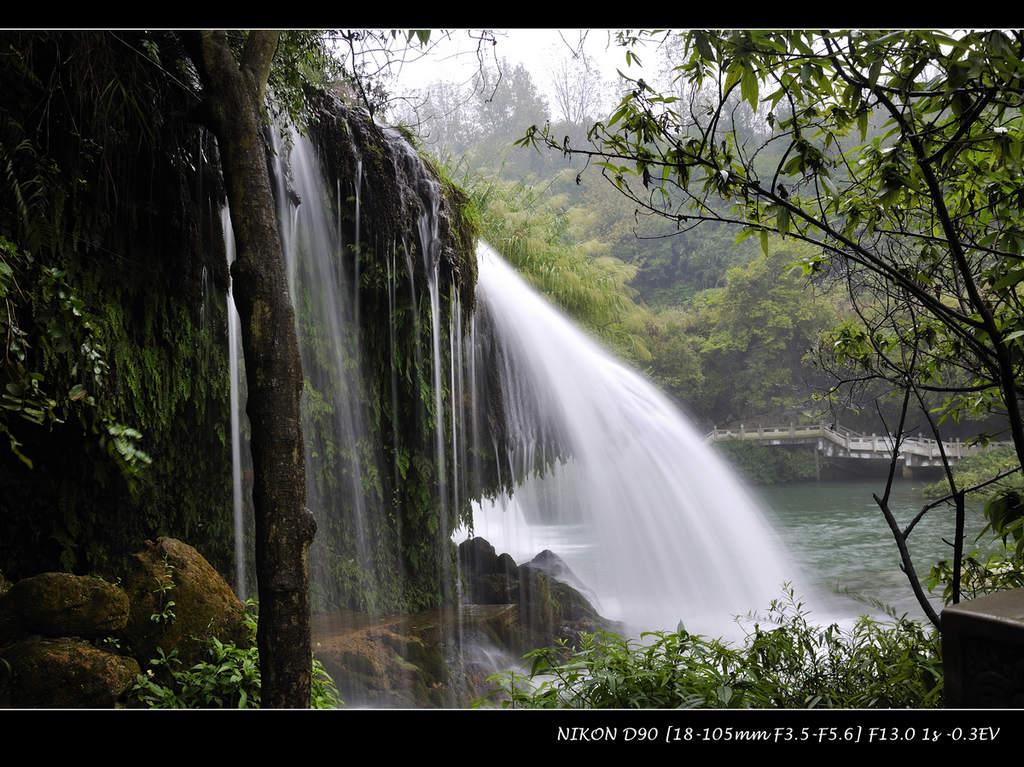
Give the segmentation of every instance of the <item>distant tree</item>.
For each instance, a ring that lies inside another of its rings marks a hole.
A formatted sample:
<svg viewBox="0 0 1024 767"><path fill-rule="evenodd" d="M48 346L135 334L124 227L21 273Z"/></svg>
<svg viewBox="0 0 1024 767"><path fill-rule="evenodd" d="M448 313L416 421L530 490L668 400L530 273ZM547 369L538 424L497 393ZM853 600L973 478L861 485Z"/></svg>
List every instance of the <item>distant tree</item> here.
<svg viewBox="0 0 1024 767"><path fill-rule="evenodd" d="M531 121L548 118L548 106L528 70L521 64L512 65L503 58L496 67L481 67L473 79L473 92L477 105L477 113L485 134L493 139L510 141L523 133Z"/></svg>
<svg viewBox="0 0 1024 767"><path fill-rule="evenodd" d="M469 90L451 82L435 81L419 92L415 98L403 103L393 110L398 122L408 125L417 132L424 145L456 154L463 154L481 134L481 128L472 111L473 95Z"/></svg>
<svg viewBox="0 0 1024 767"><path fill-rule="evenodd" d="M557 113L553 115L570 124L579 125L594 117L602 105L603 88L602 77L588 56L581 53L577 58L563 58L549 71Z"/></svg>

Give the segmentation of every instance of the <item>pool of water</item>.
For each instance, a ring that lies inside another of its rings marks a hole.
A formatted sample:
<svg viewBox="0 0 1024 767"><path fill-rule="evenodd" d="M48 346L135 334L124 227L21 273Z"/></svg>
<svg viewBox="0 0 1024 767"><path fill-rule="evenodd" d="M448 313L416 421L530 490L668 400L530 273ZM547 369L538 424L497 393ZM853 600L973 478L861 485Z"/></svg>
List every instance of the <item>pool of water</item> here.
<svg viewBox="0 0 1024 767"><path fill-rule="evenodd" d="M797 483L759 488L757 492L770 519L806 582L826 596L829 605L840 614L880 613L872 604L878 602L889 606L899 614L923 619L924 615L900 566L900 557L894 538L872 494L882 494L885 483L876 480ZM912 532L908 544L919 578L926 579L931 566L939 560L951 557L954 528L954 508L944 505L930 510ZM895 483L890 498L890 506L900 525L904 526L929 502L920 495L920 483L905 481ZM975 538L985 525L979 502L967 506L965 551L975 547ZM937 608L941 608L940 594L931 597Z"/></svg>

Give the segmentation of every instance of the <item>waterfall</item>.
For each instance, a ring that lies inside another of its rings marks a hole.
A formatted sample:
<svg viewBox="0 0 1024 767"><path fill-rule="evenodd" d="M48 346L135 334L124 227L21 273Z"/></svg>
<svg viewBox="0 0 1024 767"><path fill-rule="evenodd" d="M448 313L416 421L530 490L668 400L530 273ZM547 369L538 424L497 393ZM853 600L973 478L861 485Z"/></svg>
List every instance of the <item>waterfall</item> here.
<svg viewBox="0 0 1024 767"><path fill-rule="evenodd" d="M296 312L304 374L307 380L304 398L304 430L307 434L307 503L320 520L327 514L345 515L358 566L372 582L374 567L365 474L377 471L376 461L364 455L368 433L366 408L362 391L364 376L361 363L358 315L359 239L346 248L339 230L340 215L328 205L322 172L308 140L293 132L289 148L276 144L279 218L283 226L283 251L291 280L290 291ZM361 172L356 180L357 217ZM367 608L375 608L371 596ZM311 555L316 559L322 545Z"/></svg>
<svg viewBox="0 0 1024 767"><path fill-rule="evenodd" d="M373 612L410 604L395 594L431 566L440 580L435 593L448 603L458 596L449 535L467 501L474 499L474 532L522 562L549 548L568 563L604 616L643 629L673 629L681 619L689 630L720 634L728 632L732 617L770 605L784 582L798 580L761 511L683 415L663 394L603 349L534 291L487 244L479 246L476 311L464 314L456 280L442 264L439 218L440 190L399 133L383 131L412 228L389 240L376 230L365 203L383 193L356 156L354 188L346 198L340 180L325 181L309 140L294 134L287 150L278 144L278 187L279 219L307 380L304 398L309 503L321 526L311 554L316 594L324 603ZM422 515L423 482L431 481L435 519ZM511 485L514 489L493 498L478 495ZM369 249L360 241L369 227L375 242Z"/></svg>
<svg viewBox="0 0 1024 767"><path fill-rule="evenodd" d="M248 596L246 572L245 521L246 512L243 498L242 465L243 441L241 423L244 413L242 401L242 386L243 360L241 350L241 333L240 320L233 297L233 288L229 281L227 297L228 340L229 356L230 436L232 459L233 500L233 530L235 546L235 591L240 600L245 601ZM222 209L221 219L229 268L236 256L234 237L228 207Z"/></svg>
<svg viewBox="0 0 1024 767"><path fill-rule="evenodd" d="M642 629L674 629L681 619L688 630L719 635L729 628L730 617L766 608L784 583L797 577L758 507L680 411L652 385L601 348L530 287L488 245L478 248L478 304L487 321L499 367L510 448L507 464L511 470L526 471L553 448L564 456L546 475L530 475L511 495L477 504L473 530L522 562L546 547L560 555L595 594L601 614Z"/></svg>

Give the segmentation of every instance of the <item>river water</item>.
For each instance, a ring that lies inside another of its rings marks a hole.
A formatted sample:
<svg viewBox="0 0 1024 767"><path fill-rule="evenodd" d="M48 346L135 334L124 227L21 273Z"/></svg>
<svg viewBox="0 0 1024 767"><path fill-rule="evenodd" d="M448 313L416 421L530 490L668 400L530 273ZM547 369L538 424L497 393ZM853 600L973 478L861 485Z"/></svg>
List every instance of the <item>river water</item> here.
<svg viewBox="0 0 1024 767"><path fill-rule="evenodd" d="M925 620L902 570L897 546L872 494L882 495L885 480L860 480L793 483L759 488L757 492L772 523L807 582L827 597L830 608L840 615L878 614L872 600L891 606L897 614ZM919 578L926 579L931 566L940 559L951 557L954 526L954 507L943 505L930 510L912 532L908 543ZM905 525L929 502L920 495L920 482L902 481L894 483L889 504L901 525ZM980 503L968 503L966 519L965 552L975 547L975 538L985 525ZM940 610L941 601L938 587L932 601Z"/></svg>

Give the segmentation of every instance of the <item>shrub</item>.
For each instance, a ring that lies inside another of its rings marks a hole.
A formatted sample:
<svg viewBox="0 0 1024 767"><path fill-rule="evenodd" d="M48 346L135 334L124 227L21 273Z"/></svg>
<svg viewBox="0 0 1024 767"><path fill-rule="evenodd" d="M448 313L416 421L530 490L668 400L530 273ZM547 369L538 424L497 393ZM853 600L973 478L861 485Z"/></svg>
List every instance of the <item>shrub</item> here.
<svg viewBox="0 0 1024 767"><path fill-rule="evenodd" d="M206 644L208 659L183 670L176 651L167 653L158 648L158 657L150 661L150 668L138 676L133 692L136 699L145 706L155 708L259 708L261 683L258 651L255 640L257 624L254 600L249 600L246 605L247 624L250 634L249 647L240 647L230 642L223 642L214 637L209 639ZM311 708L336 708L343 705L336 686L320 662L314 659L311 695Z"/></svg>
<svg viewBox="0 0 1024 767"><path fill-rule="evenodd" d="M766 617L751 616L755 623L740 647L686 632L681 623L675 632L642 633L639 641L606 632L584 635L581 645L566 658L565 645L536 650L525 656L532 664L528 673L509 671L491 678L500 688L495 694L474 704L519 708L801 708L936 707L942 703L941 659L938 635L907 619L885 624L863 616L850 629L812 624L790 588L782 600L773 601Z"/></svg>

